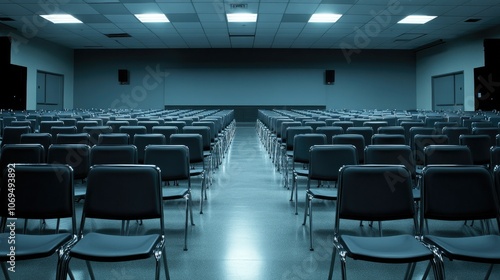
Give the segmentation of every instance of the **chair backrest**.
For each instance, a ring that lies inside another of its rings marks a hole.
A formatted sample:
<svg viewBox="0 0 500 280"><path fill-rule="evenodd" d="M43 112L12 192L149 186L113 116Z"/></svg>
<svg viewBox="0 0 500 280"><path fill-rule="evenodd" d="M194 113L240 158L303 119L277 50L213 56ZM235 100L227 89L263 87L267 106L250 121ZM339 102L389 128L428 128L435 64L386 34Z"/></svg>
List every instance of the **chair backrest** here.
<svg viewBox="0 0 500 280"><path fill-rule="evenodd" d="M424 127L425 125L426 124L421 121L410 121L404 120L400 122L400 126L401 126L404 128L405 132L405 137L407 140L407 144L410 144L410 129L413 127Z"/></svg>
<svg viewBox="0 0 500 280"><path fill-rule="evenodd" d="M446 166L432 165L424 168L423 171L421 194L422 201L421 214L421 221L422 233L425 219L450 220L450 221L469 220L497 219L497 227L498 225L498 215L499 211L498 206L497 196L494 190L494 186L493 177L487 168L480 166Z"/></svg>
<svg viewBox="0 0 500 280"><path fill-rule="evenodd" d="M171 135L179 132L179 131L178 127L174 126L154 126L152 129L152 133L158 134L162 134L165 136L166 140L166 144L170 144L170 137Z"/></svg>
<svg viewBox="0 0 500 280"><path fill-rule="evenodd" d="M332 137L332 144L350 144L355 146L357 151L357 158L359 162L360 163L364 163L364 151L366 144L363 136L359 134L339 134L341 135L336 135Z"/></svg>
<svg viewBox="0 0 500 280"><path fill-rule="evenodd" d="M77 133L80 133L84 132L83 129L85 127L98 126L98 122L96 121L94 121L80 120L81 121L77 121L76 125L77 129Z"/></svg>
<svg viewBox="0 0 500 280"><path fill-rule="evenodd" d="M214 120L204 120L200 121L196 121L192 123L192 126L197 126L208 127L209 129L210 141L213 142L214 142L217 137L218 133L218 128L217 130L216 124ZM184 128L185 128L184 126L183 130L184 132Z"/></svg>
<svg viewBox="0 0 500 280"><path fill-rule="evenodd" d="M401 126L381 126L383 127L379 127L376 132L378 134L392 134L401 135L405 136L405 131L403 127ZM375 131L374 132L375 134Z"/></svg>
<svg viewBox="0 0 500 280"><path fill-rule="evenodd" d="M295 135L311 133L313 133L313 131L312 127L306 126L293 126L287 128L285 133L286 137L286 150L291 151L293 151L294 139Z"/></svg>
<svg viewBox="0 0 500 280"><path fill-rule="evenodd" d="M440 134L442 134L442 129L445 127L458 127L458 123L457 122L441 121L437 121L436 123L435 121L434 128L435 128L437 133Z"/></svg>
<svg viewBox="0 0 500 280"><path fill-rule="evenodd" d="M432 127L411 127L409 131L409 145L412 146L414 145L414 139L416 135L435 135L436 133L436 129Z"/></svg>
<svg viewBox="0 0 500 280"><path fill-rule="evenodd" d="M412 178L416 178L416 167L413 155L411 148L407 145L399 145L395 144L393 145L370 145L365 148L365 164L376 164L399 165L403 165L411 172Z"/></svg>
<svg viewBox="0 0 500 280"><path fill-rule="evenodd" d="M203 146L203 150L206 151L210 151L211 149L211 128L207 126L200 126L194 125L192 126L184 126L182 130L182 133L189 134L199 134L202 136Z"/></svg>
<svg viewBox="0 0 500 280"><path fill-rule="evenodd" d="M42 121L40 122L39 131L41 133L51 133L51 127L56 126L64 126L64 122L60 121Z"/></svg>
<svg viewBox="0 0 500 280"><path fill-rule="evenodd" d="M489 146L495 146L496 144L496 134L497 136L500 132L500 128L496 127L475 127L473 128L472 129L472 134L475 135L486 135L490 136L490 142Z"/></svg>
<svg viewBox="0 0 500 280"><path fill-rule="evenodd" d="M31 130L31 132L35 132L35 122L32 120L15 120L17 121L12 121L9 126L30 126Z"/></svg>
<svg viewBox="0 0 500 280"><path fill-rule="evenodd" d="M81 144L90 145L90 135L87 133L66 134L65 134L60 133L56 136L55 140L55 144Z"/></svg>
<svg viewBox="0 0 500 280"><path fill-rule="evenodd" d="M374 134L371 138L371 144L375 145L379 145L383 144L385 145L390 144L388 145L397 144L405 145L406 141L404 135L400 134Z"/></svg>
<svg viewBox="0 0 500 280"><path fill-rule="evenodd" d="M182 129L185 125L186 127L186 122L184 121L165 121L164 125L167 126L176 126L178 129L178 131L182 131Z"/></svg>
<svg viewBox="0 0 500 280"><path fill-rule="evenodd" d="M473 165L472 155L470 150L467 146L459 145L429 145L424 148L424 165L446 164L469 165Z"/></svg>
<svg viewBox="0 0 500 280"><path fill-rule="evenodd" d="M170 145L184 145L188 147L189 151L190 163L204 163L203 148L203 140L201 134L192 134L179 133L170 135Z"/></svg>
<svg viewBox="0 0 500 280"><path fill-rule="evenodd" d="M500 165L500 147L498 146L493 146L491 147L490 148L490 169L492 170L496 167L494 166Z"/></svg>
<svg viewBox="0 0 500 280"><path fill-rule="evenodd" d="M129 135L129 139L132 140L134 139L135 134L144 134L148 133L146 126L133 125L128 125L126 126L120 126L119 130L121 134L122 133L126 133Z"/></svg>
<svg viewBox="0 0 500 280"><path fill-rule="evenodd" d="M152 127L161 125L160 124L159 121L154 121L151 120L147 121L138 121L138 126L144 126L146 128L147 132L148 133L152 133Z"/></svg>
<svg viewBox="0 0 500 280"><path fill-rule="evenodd" d="M357 152L355 146L350 144L339 144L335 145L318 145L312 146L310 150L309 171L308 180L337 181L340 168L345 165L354 165L358 164Z"/></svg>
<svg viewBox="0 0 500 280"><path fill-rule="evenodd" d="M418 134L414 136L414 137L412 149L414 153L416 165L423 165L424 163L424 148L429 145L447 145L448 143L448 137L445 135L426 135Z"/></svg>
<svg viewBox="0 0 500 280"><path fill-rule="evenodd" d="M132 145L95 145L90 150L90 166L98 164L138 164L138 154L136 146Z"/></svg>
<svg viewBox="0 0 500 280"><path fill-rule="evenodd" d="M1 146L8 144L20 144L20 139L22 134L30 133L32 129L28 126L5 126L3 130L3 136L1 144Z"/></svg>
<svg viewBox="0 0 500 280"><path fill-rule="evenodd" d="M478 135L460 135L459 140L459 145L466 145L470 150L472 155L473 163L479 165L486 165L490 163L490 142L491 144L490 136L483 134Z"/></svg>
<svg viewBox="0 0 500 280"><path fill-rule="evenodd" d="M77 132L77 130L76 126L52 126L50 129L50 133L55 137L60 133L69 134L73 134Z"/></svg>
<svg viewBox="0 0 500 280"><path fill-rule="evenodd" d="M40 144L7 144L2 146L0 156L0 175L3 175L3 172L7 165L11 163L41 163L45 162L45 151L44 147Z"/></svg>
<svg viewBox="0 0 500 280"><path fill-rule="evenodd" d="M5 187L0 189L0 216L6 217L30 219L48 219L71 218L70 230L75 234L76 230L74 207L74 196L72 168L66 165L55 165L54 164L17 164L6 169L3 178L2 186L8 186L9 173L15 172L15 207L14 216L7 214L10 195L9 188Z"/></svg>
<svg viewBox="0 0 500 280"><path fill-rule="evenodd" d="M110 120L106 122L106 126L112 127L111 128L113 133L119 133L120 131L120 127L123 126L127 126L129 125L128 121L122 121Z"/></svg>
<svg viewBox="0 0 500 280"><path fill-rule="evenodd" d="M40 144L44 147L45 153L46 155L50 145L53 143L53 138L51 134L49 133L29 133L25 134L22 134L20 139L20 143L23 144Z"/></svg>
<svg viewBox="0 0 500 280"><path fill-rule="evenodd" d="M305 127L306 126L308 126L312 127L314 132L315 132L317 128L321 127L326 126L326 122L324 121L306 121L308 122L304 122Z"/></svg>
<svg viewBox="0 0 500 280"><path fill-rule="evenodd" d="M444 116L428 116L424 118L425 125L426 127L430 127L434 128L436 122L443 122L447 120Z"/></svg>
<svg viewBox="0 0 500 280"><path fill-rule="evenodd" d="M280 132L282 143L286 143L287 139L287 135L286 132L289 127L302 126L302 123L298 121L287 121L289 122L285 122L281 123L281 132Z"/></svg>
<svg viewBox="0 0 500 280"><path fill-rule="evenodd" d="M442 134L447 135L449 140L449 144L452 145L458 145L459 143L459 139L460 135L467 135L471 133L467 127L456 126L458 127L451 127L447 126L442 128Z"/></svg>
<svg viewBox="0 0 500 280"><path fill-rule="evenodd" d="M89 127L84 127L83 130L84 133L88 133L89 135L89 140L91 145L96 145L98 142L98 138L100 134L113 133L113 129L109 126L91 126Z"/></svg>
<svg viewBox="0 0 500 280"><path fill-rule="evenodd" d="M134 136L133 143L137 148L138 158L138 162L143 164L144 160L144 154L146 146L151 144L162 145L166 144L166 140L164 135L162 134L135 134Z"/></svg>
<svg viewBox="0 0 500 280"><path fill-rule="evenodd" d="M374 133L375 132L377 131L379 127L384 127L388 126L388 122L386 121L367 121L363 123L364 128L365 127L371 127Z"/></svg>
<svg viewBox="0 0 500 280"><path fill-rule="evenodd" d="M354 126L354 123L351 121L344 121L340 120L342 121L336 121L332 123L332 126L339 126L343 128L344 130L345 132L349 126L350 127Z"/></svg>
<svg viewBox="0 0 500 280"><path fill-rule="evenodd" d="M74 118L60 118L59 120L63 122L64 124L64 126L74 126L76 127L77 120Z"/></svg>
<svg viewBox="0 0 500 280"><path fill-rule="evenodd" d="M413 219L416 227L416 218L414 209L414 200L412 190L412 180L410 172L403 166L399 165L360 165L356 166L346 166L341 169L339 173L337 210L335 220L335 232L339 233L340 219L379 221L383 221L403 219ZM395 180L388 180L388 174L393 174L399 179Z"/></svg>
<svg viewBox="0 0 500 280"><path fill-rule="evenodd" d="M145 152L144 164L149 164L157 166L161 172L162 181L186 180L190 180L190 169L189 148L184 145L147 145Z"/></svg>
<svg viewBox="0 0 500 280"><path fill-rule="evenodd" d="M315 133L317 133L324 134L326 137L326 144L332 144L332 137L335 135L342 134L344 133L344 129L342 127L338 126L323 126L317 128Z"/></svg>
<svg viewBox="0 0 500 280"><path fill-rule="evenodd" d="M86 196L83 210L82 221L80 228L80 234L84 233L85 218L92 218L116 220L136 220L160 218L160 230L163 235L164 230L163 221L163 213L160 170L154 166L148 165L96 165L91 168L88 176Z"/></svg>
<svg viewBox="0 0 500 280"><path fill-rule="evenodd" d="M73 168L74 179L86 179L90 166L90 146L83 144L54 144L49 147L47 158L47 163L54 164L67 164Z"/></svg>
<svg viewBox="0 0 500 280"><path fill-rule="evenodd" d="M293 164L298 163L309 163L310 155L310 150L312 146L317 145L323 145L327 144L326 141L326 137L324 134L312 133L307 134L299 134L294 137Z"/></svg>
<svg viewBox="0 0 500 280"><path fill-rule="evenodd" d="M364 126L360 127L350 127L346 129L345 133L348 134L359 134L363 136L364 137L365 145L371 143L371 139L373 135L375 130L370 126Z"/></svg>
<svg viewBox="0 0 500 280"><path fill-rule="evenodd" d="M114 120L119 121L127 121L129 124L129 126L137 126L138 122L138 120L134 118L117 118Z"/></svg>
<svg viewBox="0 0 500 280"><path fill-rule="evenodd" d="M97 145L128 145L130 141L129 140L130 136L126 133L109 133L105 134L101 134L98 136L98 140Z"/></svg>

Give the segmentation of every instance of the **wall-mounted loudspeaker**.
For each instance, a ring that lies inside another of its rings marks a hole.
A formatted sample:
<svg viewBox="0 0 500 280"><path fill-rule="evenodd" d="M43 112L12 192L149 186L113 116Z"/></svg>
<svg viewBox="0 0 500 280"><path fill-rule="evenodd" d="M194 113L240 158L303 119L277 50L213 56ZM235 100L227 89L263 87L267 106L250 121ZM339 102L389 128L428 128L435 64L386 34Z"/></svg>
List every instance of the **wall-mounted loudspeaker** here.
<svg viewBox="0 0 500 280"><path fill-rule="evenodd" d="M123 85L124 84L129 84L129 71L126 69L119 69L118 72L118 79L119 83Z"/></svg>
<svg viewBox="0 0 500 280"><path fill-rule="evenodd" d="M335 81L335 70L325 70L325 83L328 85L330 85L334 83Z"/></svg>

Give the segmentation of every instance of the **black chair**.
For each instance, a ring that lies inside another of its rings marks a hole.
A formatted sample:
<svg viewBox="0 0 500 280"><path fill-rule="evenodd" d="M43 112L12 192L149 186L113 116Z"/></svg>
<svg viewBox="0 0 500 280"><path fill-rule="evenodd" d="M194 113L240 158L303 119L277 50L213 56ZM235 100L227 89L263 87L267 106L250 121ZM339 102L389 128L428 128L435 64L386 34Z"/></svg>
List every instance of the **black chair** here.
<svg viewBox="0 0 500 280"><path fill-rule="evenodd" d="M129 125L125 126L120 126L119 130L121 134L122 133L126 133L129 135L129 139L132 140L134 139L135 134L144 134L148 133L146 127L144 126L132 125Z"/></svg>
<svg viewBox="0 0 500 280"><path fill-rule="evenodd" d="M56 126L64 126L64 122L55 120L53 121L41 121L39 125L39 132L42 133L51 133L51 127Z"/></svg>
<svg viewBox="0 0 500 280"><path fill-rule="evenodd" d="M88 127L84 127L83 129L83 133L88 133L89 135L89 139L91 146L95 145L98 143L98 139L100 134L113 133L113 129L109 126L90 126Z"/></svg>
<svg viewBox="0 0 500 280"><path fill-rule="evenodd" d="M89 171L87 191L78 237L78 242L68 250L66 250L59 265L60 279L65 279L71 258L76 258L86 261L91 278L94 279L94 274L90 262L94 261L103 262L129 261L153 258L156 264L155 279L159 279L160 275L161 259L163 258L166 280L169 276L165 247L165 235L160 170L154 166L146 165L96 165ZM159 220L159 225L145 233L141 230L137 231L135 235L130 235L128 230L122 230L119 235L112 231L104 233L96 231L95 227L85 226L90 224L89 219L100 219L113 220L123 227L123 221L134 220L147 220L154 219Z"/></svg>
<svg viewBox="0 0 500 280"><path fill-rule="evenodd" d="M308 126L292 126L287 128L284 134L286 136L283 143L281 143L280 162L280 166L279 170L282 170L283 175L285 180L288 173L289 165L289 159L293 158L294 139L295 135L313 133L313 129ZM288 182L285 181L285 187L288 187ZM284 123L282 126L286 125Z"/></svg>
<svg viewBox="0 0 500 280"><path fill-rule="evenodd" d="M166 140L166 144L170 144L170 137L171 135L179 132L178 128L175 126L154 126L152 129L152 133L158 134L162 134L165 136Z"/></svg>
<svg viewBox="0 0 500 280"><path fill-rule="evenodd" d="M99 126L97 121L93 121L82 120L78 121L77 121L76 125L77 129L77 133L81 133L84 132L83 129L84 127Z"/></svg>
<svg viewBox="0 0 500 280"><path fill-rule="evenodd" d="M416 239L417 225L417 219L413 205L412 186L412 180L410 172L403 166L396 166L366 165L362 166L344 166L339 173L338 194L338 200L336 209L334 231L334 244L329 274L329 279L332 279L336 256L339 254L341 263L341 273L342 279L347 279L346 257L356 260L380 263L391 263L395 264L408 263L406 279L410 279L416 263L428 261L431 266L434 262L434 257L431 251ZM409 233L400 232L383 237L381 229L378 236L349 235L341 232L341 220L353 220L389 221L400 220L412 220L414 225L413 232ZM398 180L387 180L387 174L397 174ZM438 280L438 270L433 266L435 274Z"/></svg>
<svg viewBox="0 0 500 280"><path fill-rule="evenodd" d="M430 165L443 164L471 165L473 164L472 155L470 150L467 146L459 145L429 145L424 148L424 166Z"/></svg>
<svg viewBox="0 0 500 280"><path fill-rule="evenodd" d="M436 135L436 130L435 128L427 127L411 127L409 131L409 143L410 147L413 147L414 143L414 139L416 135Z"/></svg>
<svg viewBox="0 0 500 280"><path fill-rule="evenodd" d="M309 173L308 167L310 158L310 151L312 146L317 145L326 145L326 137L324 134L314 133L308 134L299 134L294 137L294 146L292 162L292 170L293 174L292 181L293 179L290 200L293 201L293 197L295 193L295 215L298 215L297 209L298 207L298 176L307 177ZM288 175L286 175L286 183L288 180ZM302 165L301 169L298 165Z"/></svg>
<svg viewBox="0 0 500 280"><path fill-rule="evenodd" d="M500 165L500 147L498 146L492 146L494 147L490 147L490 164L489 166L491 170L494 170L495 166Z"/></svg>
<svg viewBox="0 0 500 280"><path fill-rule="evenodd" d="M442 134L447 135L449 140L449 144L452 145L459 145L459 139L460 135L469 135L470 133L469 129L466 127L458 127L460 126L455 127L451 127L447 126L442 128Z"/></svg>
<svg viewBox="0 0 500 280"><path fill-rule="evenodd" d="M45 151L45 155L46 155L49 147L53 142L53 138L51 134L49 133L28 133L26 134L22 134L20 139L20 143L23 144L40 144L44 147Z"/></svg>
<svg viewBox="0 0 500 280"><path fill-rule="evenodd" d="M90 166L101 164L137 164L138 162L137 150L136 146L132 145L95 145L90 150Z"/></svg>
<svg viewBox="0 0 500 280"><path fill-rule="evenodd" d="M67 164L73 168L73 180L81 180L81 184L75 184L74 188L75 190L75 198L79 200L85 198L86 190L86 186L84 182L87 177L89 171L90 165L90 146L83 144L54 144L49 147L47 158L47 163L54 164Z"/></svg>
<svg viewBox="0 0 500 280"><path fill-rule="evenodd" d="M415 159L415 163L418 165L423 165L424 163L424 148L429 145L447 145L448 143L448 137L445 135L430 135L418 134L414 136L412 149L414 153Z"/></svg>
<svg viewBox="0 0 500 280"><path fill-rule="evenodd" d="M363 136L359 134L339 134L341 135L336 135L332 137L332 144L350 144L355 146L356 147L357 155L357 159L360 164L364 163L364 151L366 144Z"/></svg>
<svg viewBox="0 0 500 280"><path fill-rule="evenodd" d="M97 145L128 145L130 136L126 133L109 133L105 134L101 134L98 136L98 140Z"/></svg>
<svg viewBox="0 0 500 280"><path fill-rule="evenodd" d="M309 170L305 200L305 205L303 225L306 225L308 215L309 217L309 226L310 250L313 251L313 234L312 230L313 224L312 199L333 200L337 199L337 188L311 188L311 181L313 180L337 183L339 168L345 165L354 165L358 164L357 152L355 146L348 144L338 144L336 145L320 145L312 146L310 150Z"/></svg>
<svg viewBox="0 0 500 280"><path fill-rule="evenodd" d="M26 260L45 258L55 255L60 256L76 238L76 228L73 189L72 169L66 165L32 164L16 164L15 166L11 165L6 169L0 192L0 216L5 217L2 221L0 237L0 260L5 279L9 279L7 264L11 260L12 246L15 246L15 262ZM40 219L44 221L44 229L36 230L25 230L21 232L11 225L13 217L18 220L25 219L25 224L31 219ZM11 193L15 193L15 211L10 211L9 200ZM15 191L8 187L11 178L7 175L15 173ZM59 229L60 219L69 220L68 227L62 230ZM15 231L15 243L7 242ZM52 218L58 222L51 223ZM9 232L4 231L8 225ZM7 225L8 219L11 223Z"/></svg>
<svg viewBox="0 0 500 280"><path fill-rule="evenodd" d="M120 127L123 126L127 126L129 125L128 121L117 121L110 120L106 122L106 126L112 127L111 128L113 133L119 133L120 131Z"/></svg>
<svg viewBox="0 0 500 280"><path fill-rule="evenodd" d="M375 133L378 134L392 134L401 135L405 136L405 131L403 127L401 126L382 126L377 129L378 130L373 132Z"/></svg>
<svg viewBox="0 0 500 280"><path fill-rule="evenodd" d="M165 201L183 199L186 201L185 211L184 246L184 251L187 251L187 241L188 219L190 216L191 225L194 225L192 211L191 188L190 172L189 153L188 147L183 145L147 145L145 152L144 164L149 164L157 166L161 172L161 178L163 182L187 180L187 187L185 188L164 185L162 193L162 199Z"/></svg>
<svg viewBox="0 0 500 280"><path fill-rule="evenodd" d="M12 163L41 163L45 162L45 157L46 153L44 147L40 144L7 144L1 147L0 160L0 177L3 176L3 172L7 165Z"/></svg>
<svg viewBox="0 0 500 280"><path fill-rule="evenodd" d="M500 236L496 233L489 233L487 225L482 233L477 231L472 235L462 232L449 232L431 231L430 221L436 220L445 221L477 220L495 220L496 227L500 227L498 200L494 188L494 181L489 170L482 166L428 166L423 169L422 190L422 209L420 219L420 231L423 241L430 246L435 253L439 268L444 279L445 273L444 259L491 264L484 279L488 279L494 264L500 263ZM495 178L499 179L497 171Z"/></svg>
<svg viewBox="0 0 500 280"><path fill-rule="evenodd" d="M55 143L58 144L81 144L90 145L90 135L87 133L66 134L63 134L59 133L55 138Z"/></svg>
<svg viewBox="0 0 500 280"><path fill-rule="evenodd" d="M400 122L400 126L401 126L404 128L405 132L405 137L407 141L406 145L410 145L411 143L410 129L414 127L424 127L425 125L426 124L422 121L409 121L405 120Z"/></svg>
<svg viewBox="0 0 500 280"><path fill-rule="evenodd" d="M315 133L320 133L325 135L326 137L327 143L325 144L332 144L332 137L335 135L342 134L344 133L344 129L342 127L336 126L323 126L317 128Z"/></svg>
<svg viewBox="0 0 500 280"><path fill-rule="evenodd" d="M374 134L371 138L371 144L374 145L392 145L394 144L405 145L406 141L404 135L400 134Z"/></svg>
<svg viewBox="0 0 500 280"><path fill-rule="evenodd" d="M162 145L166 144L166 140L164 135L162 134L136 134L134 135L133 144L137 147L138 157L138 163L141 163L140 164L144 162L144 154L146 146L152 144L158 145Z"/></svg>
<svg viewBox="0 0 500 280"><path fill-rule="evenodd" d="M161 125L160 124L159 121L154 121L151 120L147 121L138 121L138 126L143 126L145 127L147 132L145 133L153 133L152 131L152 127Z"/></svg>
<svg viewBox="0 0 500 280"><path fill-rule="evenodd" d="M478 165L488 165L490 162L490 145L491 141L490 136L482 134L480 135L460 135L459 140L459 145L466 145L470 149L472 156L473 164Z"/></svg>
<svg viewBox="0 0 500 280"><path fill-rule="evenodd" d="M3 130L3 135L1 143L1 147L7 144L20 144L21 135L24 134L31 133L31 128L28 126L5 126Z"/></svg>
<svg viewBox="0 0 500 280"><path fill-rule="evenodd" d="M496 127L476 127L472 128L472 135L486 135L490 136L490 142L489 146L495 146L496 144L496 134L497 136L500 132L500 128Z"/></svg>
<svg viewBox="0 0 500 280"><path fill-rule="evenodd" d="M55 137L60 133L67 134L73 134L77 133L77 130L76 126L52 126L50 129L50 133Z"/></svg>
<svg viewBox="0 0 500 280"><path fill-rule="evenodd" d="M350 127L344 132L347 134L359 134L363 136L365 145L369 145L367 144L371 143L371 139L373 135L375 130L370 126L364 126L360 127Z"/></svg>
<svg viewBox="0 0 500 280"><path fill-rule="evenodd" d="M206 169L204 157L203 152L203 142L201 134L187 134L179 133L177 134L172 134L170 137L170 145L184 145L188 147L189 152L190 166L190 177L200 176L201 178L200 210L200 214L203 214L203 201L207 200L207 196Z"/></svg>

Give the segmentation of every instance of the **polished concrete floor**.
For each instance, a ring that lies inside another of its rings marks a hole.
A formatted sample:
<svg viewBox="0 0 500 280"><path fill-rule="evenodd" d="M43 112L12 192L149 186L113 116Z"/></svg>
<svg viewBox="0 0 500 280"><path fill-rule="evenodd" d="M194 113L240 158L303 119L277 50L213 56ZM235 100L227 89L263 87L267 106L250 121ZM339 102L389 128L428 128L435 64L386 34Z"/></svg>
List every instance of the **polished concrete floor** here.
<svg viewBox="0 0 500 280"><path fill-rule="evenodd" d="M204 214L198 212L200 196L198 178L193 181L194 218L195 226L189 226L188 239L188 251L183 251L184 202L165 202L165 213L167 241L166 247L171 279L231 280L236 279L327 279L332 250L332 233L335 203L331 202L314 201L314 251L309 250L309 228L302 225L304 204L305 181L299 181L299 215L294 215L294 204L289 201L290 191L283 187L282 174L277 171L258 137L254 125L238 125L233 142L221 165L215 172L205 205ZM127 263L94 263L93 267L97 278L111 280L154 279L154 261L149 259ZM407 266L379 264L348 260L347 268L350 279L402 279ZM15 273L10 273L11 279L54 279L56 256L45 260L17 262ZM446 262L448 279L482 279L488 266L481 264L465 264L461 262ZM379 231L377 227L359 226L358 222L347 221L343 224L347 231L370 235ZM72 259L70 266L76 279L90 279L84 262ZM384 230L391 232L408 231L411 227L411 222L384 223ZM437 228L446 229L464 227L462 222L444 225L436 224ZM426 264L417 264L414 279L419 279L424 272ZM146 231L150 224L146 223L142 226L131 224L131 230ZM500 268L495 268L490 279L500 279ZM340 279L338 259L333 279ZM77 207L78 218L81 212L81 202ZM90 225L98 228L99 221Z"/></svg>

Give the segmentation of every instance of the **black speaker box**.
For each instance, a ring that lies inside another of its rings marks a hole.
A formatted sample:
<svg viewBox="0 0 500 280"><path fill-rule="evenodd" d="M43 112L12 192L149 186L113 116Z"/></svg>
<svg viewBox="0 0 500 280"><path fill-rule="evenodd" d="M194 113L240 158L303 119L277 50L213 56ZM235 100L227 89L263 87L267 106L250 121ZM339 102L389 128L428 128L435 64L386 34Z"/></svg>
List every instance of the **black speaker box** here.
<svg viewBox="0 0 500 280"><path fill-rule="evenodd" d="M129 71L126 69L119 69L118 72L118 80L120 84L129 84Z"/></svg>
<svg viewBox="0 0 500 280"><path fill-rule="evenodd" d="M0 38L0 65L10 65L11 63L11 42L9 37L3 36L1 37Z"/></svg>
<svg viewBox="0 0 500 280"><path fill-rule="evenodd" d="M325 70L325 83L329 85L334 83L335 81L335 70Z"/></svg>
<svg viewBox="0 0 500 280"><path fill-rule="evenodd" d="M500 39L484 39L483 44L484 48L484 52L485 66L489 68L499 69L500 67Z"/></svg>

